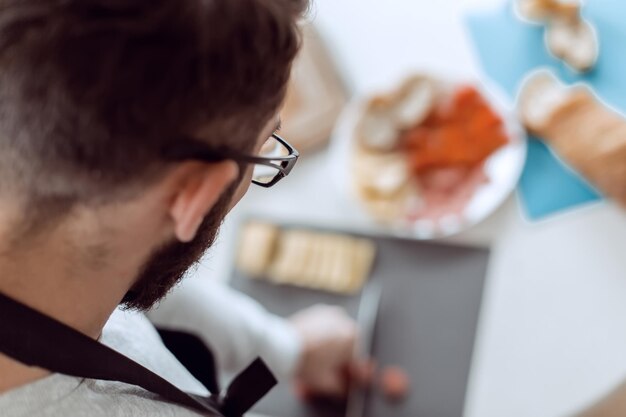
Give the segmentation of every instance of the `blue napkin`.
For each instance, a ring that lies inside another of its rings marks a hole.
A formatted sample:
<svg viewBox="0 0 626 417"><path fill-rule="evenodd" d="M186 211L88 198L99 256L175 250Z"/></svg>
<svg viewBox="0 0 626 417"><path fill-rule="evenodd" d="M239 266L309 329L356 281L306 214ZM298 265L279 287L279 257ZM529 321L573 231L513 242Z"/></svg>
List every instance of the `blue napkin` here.
<svg viewBox="0 0 626 417"><path fill-rule="evenodd" d="M626 111L626 23L626 0L594 0L585 3L583 14L597 27L600 40L600 58L596 67L592 72L584 75L577 74L549 54L544 44L542 27L523 22L514 14L512 2L507 2L505 6L482 15L468 16L467 23L485 72L509 94L511 98L515 98L521 82L528 72L539 67L550 67L564 82L584 81L592 86L600 98L619 111ZM528 156L519 187L522 202L530 219L539 219L565 209L600 199L599 194L572 170L567 167L537 138L530 138Z"/></svg>

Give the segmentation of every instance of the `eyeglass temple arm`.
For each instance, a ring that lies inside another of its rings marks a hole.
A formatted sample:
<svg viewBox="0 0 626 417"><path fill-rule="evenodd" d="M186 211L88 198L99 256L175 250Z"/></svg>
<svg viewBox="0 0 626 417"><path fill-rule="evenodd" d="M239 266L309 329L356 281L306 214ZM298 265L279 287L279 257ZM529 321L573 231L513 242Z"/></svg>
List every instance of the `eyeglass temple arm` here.
<svg viewBox="0 0 626 417"><path fill-rule="evenodd" d="M258 164L269 166L277 169L284 174L288 174L299 157L299 153L288 144L284 143L292 154L286 156L266 157L260 157L248 155L243 155L233 152L207 149L204 144L189 141L187 142L178 144L177 148L171 148L165 151L164 155L167 159L180 161L184 160L197 159L207 162L217 162L230 159L239 162ZM281 161L281 164L272 163L275 161Z"/></svg>

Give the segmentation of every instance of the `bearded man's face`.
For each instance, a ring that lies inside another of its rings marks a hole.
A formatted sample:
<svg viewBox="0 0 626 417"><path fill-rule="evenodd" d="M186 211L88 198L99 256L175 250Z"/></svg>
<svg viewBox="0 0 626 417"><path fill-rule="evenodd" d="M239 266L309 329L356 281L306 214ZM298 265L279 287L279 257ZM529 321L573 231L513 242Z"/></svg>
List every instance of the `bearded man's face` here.
<svg viewBox="0 0 626 417"><path fill-rule="evenodd" d="M212 246L218 233L220 225L231 207L231 202L238 185L237 181L221 197L203 221L195 237L192 241L185 243L174 241L167 243L153 253L143 267L135 283L123 299L122 304L125 308L147 311L168 294L173 287L178 284L188 270L201 259L205 252Z"/></svg>

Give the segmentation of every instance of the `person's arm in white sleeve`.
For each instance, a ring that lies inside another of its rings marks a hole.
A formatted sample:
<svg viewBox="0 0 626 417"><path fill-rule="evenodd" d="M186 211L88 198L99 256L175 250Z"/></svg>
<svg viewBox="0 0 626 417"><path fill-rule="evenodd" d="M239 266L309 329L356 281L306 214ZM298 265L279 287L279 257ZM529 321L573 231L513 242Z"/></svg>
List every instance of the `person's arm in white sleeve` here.
<svg viewBox="0 0 626 417"><path fill-rule="evenodd" d="M320 305L311 307L296 314L287 320L269 313L255 301L217 281L208 280L197 277L189 277L153 310L147 315L155 325L172 330L186 331L200 337L213 351L218 367L225 370L238 371L250 364L257 357L261 357L280 381L292 377L299 392L304 395L343 396L347 391L348 373L360 378L359 367L353 363L353 348L356 335L356 324L342 308Z"/></svg>
<svg viewBox="0 0 626 417"><path fill-rule="evenodd" d="M257 357L261 357L280 381L293 376L299 361L302 347L301 338L289 321L271 314L255 301L220 282L196 277L188 277L154 309L147 314L150 320L156 325L167 329L185 331L200 337L212 350L219 368L234 371L240 370L248 365Z"/></svg>

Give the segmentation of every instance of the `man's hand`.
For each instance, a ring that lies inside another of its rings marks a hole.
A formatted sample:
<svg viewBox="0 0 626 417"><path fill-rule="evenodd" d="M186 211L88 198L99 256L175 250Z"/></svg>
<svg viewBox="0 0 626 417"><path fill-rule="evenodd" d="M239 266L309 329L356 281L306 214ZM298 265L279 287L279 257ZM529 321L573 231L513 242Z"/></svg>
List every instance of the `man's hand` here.
<svg viewBox="0 0 626 417"><path fill-rule="evenodd" d="M342 308L319 305L302 311L291 317L291 321L302 340L303 349L299 365L295 376L298 390L304 397L315 396L322 396L341 397L346 395L350 376L353 372L353 353L357 330L356 324Z"/></svg>

